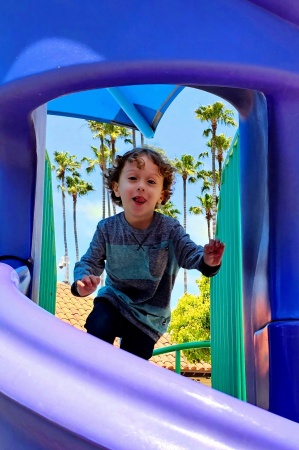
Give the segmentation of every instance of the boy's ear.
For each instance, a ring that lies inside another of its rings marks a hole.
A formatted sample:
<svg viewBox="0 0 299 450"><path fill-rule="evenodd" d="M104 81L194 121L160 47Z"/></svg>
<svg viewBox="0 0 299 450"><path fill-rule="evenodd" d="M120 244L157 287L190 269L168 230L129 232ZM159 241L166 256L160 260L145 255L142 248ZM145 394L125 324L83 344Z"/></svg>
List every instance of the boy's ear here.
<svg viewBox="0 0 299 450"><path fill-rule="evenodd" d="M161 195L159 199L158 204L161 205L165 197L164 192L163 190L161 193Z"/></svg>
<svg viewBox="0 0 299 450"><path fill-rule="evenodd" d="M120 194L118 188L118 184L119 183L115 182L113 184L113 191L116 197L120 197Z"/></svg>

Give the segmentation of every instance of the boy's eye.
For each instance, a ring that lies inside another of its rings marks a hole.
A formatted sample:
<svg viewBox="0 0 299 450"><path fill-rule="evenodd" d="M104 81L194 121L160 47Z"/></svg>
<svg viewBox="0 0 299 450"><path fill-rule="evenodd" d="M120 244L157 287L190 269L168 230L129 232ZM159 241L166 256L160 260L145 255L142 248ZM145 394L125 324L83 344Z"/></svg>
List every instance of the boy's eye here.
<svg viewBox="0 0 299 450"><path fill-rule="evenodd" d="M132 180L133 180L133 181L137 179L135 176L131 176L127 179Z"/></svg>
<svg viewBox="0 0 299 450"><path fill-rule="evenodd" d="M153 180L148 180L148 183L151 184L155 184L157 183Z"/></svg>

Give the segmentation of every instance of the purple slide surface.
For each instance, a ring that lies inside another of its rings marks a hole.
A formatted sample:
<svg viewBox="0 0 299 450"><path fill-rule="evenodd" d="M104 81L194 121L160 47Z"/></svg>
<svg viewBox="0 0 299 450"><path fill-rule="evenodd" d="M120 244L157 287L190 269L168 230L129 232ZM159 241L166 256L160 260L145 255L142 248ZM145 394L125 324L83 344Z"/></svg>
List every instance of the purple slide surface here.
<svg viewBox="0 0 299 450"><path fill-rule="evenodd" d="M1 449L131 449L222 449L298 449L298 424L221 393L151 364L82 332L59 320L24 296L17 288L18 274L9 266L0 262L1 297L0 302L0 340L1 346L0 385L1 389L0 402L1 413L0 422Z"/></svg>

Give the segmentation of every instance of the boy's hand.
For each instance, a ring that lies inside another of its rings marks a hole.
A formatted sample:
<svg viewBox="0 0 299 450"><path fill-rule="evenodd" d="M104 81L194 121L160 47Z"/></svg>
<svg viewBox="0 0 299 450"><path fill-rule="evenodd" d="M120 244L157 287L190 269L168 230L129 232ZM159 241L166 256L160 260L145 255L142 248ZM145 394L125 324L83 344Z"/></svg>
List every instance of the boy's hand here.
<svg viewBox="0 0 299 450"><path fill-rule="evenodd" d="M84 276L81 280L77 280L77 290L80 296L85 296L89 295L94 292L100 282L100 277L92 275L90 276Z"/></svg>
<svg viewBox="0 0 299 450"><path fill-rule="evenodd" d="M220 240L218 239L210 239L209 244L204 245L204 262L211 267L220 265L224 251L225 247L224 243L220 242Z"/></svg>

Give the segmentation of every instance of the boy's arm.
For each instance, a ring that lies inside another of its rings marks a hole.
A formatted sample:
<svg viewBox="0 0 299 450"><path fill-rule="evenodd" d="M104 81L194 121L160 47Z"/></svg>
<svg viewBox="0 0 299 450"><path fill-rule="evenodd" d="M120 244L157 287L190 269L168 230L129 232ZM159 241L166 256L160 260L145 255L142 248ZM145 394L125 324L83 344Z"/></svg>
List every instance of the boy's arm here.
<svg viewBox="0 0 299 450"><path fill-rule="evenodd" d="M105 251L105 240L98 224L97 230L94 235L88 250L78 263L76 262L74 270L74 282L71 287L72 294L76 296L86 296L91 294L97 287L100 281L100 277L105 267L106 252Z"/></svg>
<svg viewBox="0 0 299 450"><path fill-rule="evenodd" d="M225 246L223 242L222 242L217 238L215 239L210 239L208 245L207 243L204 247L204 262L208 265L212 267L216 266L220 266L225 248Z"/></svg>
<svg viewBox="0 0 299 450"><path fill-rule="evenodd" d="M221 267L221 263L225 247L224 243L223 243L218 239L210 239L209 244L204 245L204 255L201 260L199 269L205 276L210 277L216 275Z"/></svg>
<svg viewBox="0 0 299 450"><path fill-rule="evenodd" d="M218 273L221 267L221 263L217 266L210 266L205 263L204 258L202 258L199 265L199 270L204 276L208 277L212 277Z"/></svg>
<svg viewBox="0 0 299 450"><path fill-rule="evenodd" d="M99 277L92 275L90 276L85 276L81 279L83 280L78 280L73 283L71 287L71 293L75 296L84 297L89 295L93 293L97 287L100 282L100 277Z"/></svg>
<svg viewBox="0 0 299 450"><path fill-rule="evenodd" d="M204 276L210 277L216 274L219 270L221 266L221 262L225 246L218 239L214 240L210 240L210 242L203 247L194 243L190 238L190 237L179 223L172 228L171 237L173 241L175 253L179 266L188 269L198 269Z"/></svg>

